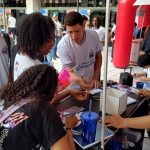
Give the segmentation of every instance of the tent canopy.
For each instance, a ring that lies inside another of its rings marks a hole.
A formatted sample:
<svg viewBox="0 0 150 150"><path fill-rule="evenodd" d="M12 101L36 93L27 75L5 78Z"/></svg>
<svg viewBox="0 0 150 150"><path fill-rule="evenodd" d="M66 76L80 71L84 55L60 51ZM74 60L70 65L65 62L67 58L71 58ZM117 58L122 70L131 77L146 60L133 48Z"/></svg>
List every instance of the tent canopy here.
<svg viewBox="0 0 150 150"><path fill-rule="evenodd" d="M132 5L136 6L134 5L150 5L150 0L136 0L136 2Z"/></svg>

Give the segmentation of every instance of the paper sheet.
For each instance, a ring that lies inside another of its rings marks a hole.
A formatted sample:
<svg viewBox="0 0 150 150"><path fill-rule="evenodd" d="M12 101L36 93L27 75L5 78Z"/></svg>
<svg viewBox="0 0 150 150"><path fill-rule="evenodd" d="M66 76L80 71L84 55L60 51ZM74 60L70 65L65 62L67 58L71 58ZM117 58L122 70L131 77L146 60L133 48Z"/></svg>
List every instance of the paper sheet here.
<svg viewBox="0 0 150 150"><path fill-rule="evenodd" d="M102 89L93 89L88 92L92 95L102 92Z"/></svg>
<svg viewBox="0 0 150 150"><path fill-rule="evenodd" d="M127 100L127 105L129 105L137 102L137 100L130 97L128 97Z"/></svg>

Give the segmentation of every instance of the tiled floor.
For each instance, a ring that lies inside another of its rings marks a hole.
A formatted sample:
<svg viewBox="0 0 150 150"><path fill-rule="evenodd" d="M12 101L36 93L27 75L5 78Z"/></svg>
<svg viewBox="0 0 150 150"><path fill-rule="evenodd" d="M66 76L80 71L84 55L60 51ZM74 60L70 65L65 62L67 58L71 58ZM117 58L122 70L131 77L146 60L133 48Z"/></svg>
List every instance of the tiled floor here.
<svg viewBox="0 0 150 150"><path fill-rule="evenodd" d="M143 145L143 150L150 150L150 139L148 137L147 132L145 132L144 144Z"/></svg>

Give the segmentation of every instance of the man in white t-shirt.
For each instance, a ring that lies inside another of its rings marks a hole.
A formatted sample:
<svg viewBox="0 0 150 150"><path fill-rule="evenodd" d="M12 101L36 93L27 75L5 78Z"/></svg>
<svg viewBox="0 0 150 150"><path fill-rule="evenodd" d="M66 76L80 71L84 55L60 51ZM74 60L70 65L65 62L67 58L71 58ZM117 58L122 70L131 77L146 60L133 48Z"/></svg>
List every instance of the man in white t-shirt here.
<svg viewBox="0 0 150 150"><path fill-rule="evenodd" d="M60 58L64 68L71 72L70 73L72 80L72 82L78 85L83 89L98 87L100 83L99 83L102 59L101 52L102 47L98 36L96 32L92 30L86 30L84 29L84 25L82 20L82 16L80 13L76 12L71 12L66 15L64 22L66 27L67 33L61 40L58 45L58 48L57 53Z"/></svg>
<svg viewBox="0 0 150 150"><path fill-rule="evenodd" d="M96 17L95 15L92 19L92 25L93 25L92 29L96 31L98 34L101 44L104 45L105 37L105 28L101 26L101 24L100 17L96 15Z"/></svg>
<svg viewBox="0 0 150 150"><path fill-rule="evenodd" d="M9 16L8 21L8 32L15 40L16 28L16 18L15 18L13 13L12 12Z"/></svg>
<svg viewBox="0 0 150 150"><path fill-rule="evenodd" d="M17 47L19 51L16 55L14 65L14 80L16 80L22 73L24 71L30 67L42 63L37 59L39 55L47 55L51 49L54 45L55 34L54 33L55 25L51 18L47 16L43 16L42 14L38 13L31 13L33 14L24 15L17 25ZM58 103L61 100L70 94L76 99L81 101L86 100L88 96L87 92L71 90L66 89L60 93L57 93L57 94L52 102L54 104ZM39 22L43 22L40 25ZM30 77L33 78L35 77Z"/></svg>

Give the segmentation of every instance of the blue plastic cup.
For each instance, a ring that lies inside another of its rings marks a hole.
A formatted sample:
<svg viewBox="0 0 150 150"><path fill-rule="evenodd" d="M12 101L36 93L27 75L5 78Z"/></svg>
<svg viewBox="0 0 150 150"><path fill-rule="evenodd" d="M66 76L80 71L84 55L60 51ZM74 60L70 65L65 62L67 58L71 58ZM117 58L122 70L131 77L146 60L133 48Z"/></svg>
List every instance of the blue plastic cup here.
<svg viewBox="0 0 150 150"><path fill-rule="evenodd" d="M136 82L136 88L139 89L143 89L144 83L142 82Z"/></svg>
<svg viewBox="0 0 150 150"><path fill-rule="evenodd" d="M97 125L97 123L99 116L96 112L92 112L86 111L85 113L84 111L81 115L82 125L82 137L83 141L87 143L91 143L95 141L95 137Z"/></svg>

